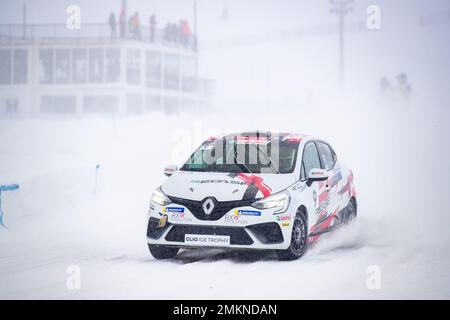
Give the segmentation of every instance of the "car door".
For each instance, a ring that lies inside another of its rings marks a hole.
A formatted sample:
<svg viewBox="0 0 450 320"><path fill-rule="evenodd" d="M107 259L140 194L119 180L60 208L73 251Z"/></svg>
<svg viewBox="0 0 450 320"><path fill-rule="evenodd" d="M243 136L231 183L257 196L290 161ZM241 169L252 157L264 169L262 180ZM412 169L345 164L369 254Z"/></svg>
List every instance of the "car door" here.
<svg viewBox="0 0 450 320"><path fill-rule="evenodd" d="M322 169L327 170L329 174L329 178L325 181L320 184L323 189L322 194L327 193L323 195L324 200L326 197L327 204L325 208L324 207L325 212L321 212L323 217L328 217L332 215L336 215L339 209L338 189L338 185L342 178L342 173L336 165L336 157L334 152L330 146L325 142L321 141L317 141L316 143L321 159Z"/></svg>
<svg viewBox="0 0 450 320"><path fill-rule="evenodd" d="M301 174L301 180L306 180L309 173L311 169L321 168L321 163L318 151L314 141L310 141L305 144L303 151L302 163ZM312 200L313 206L313 212L310 212L309 217L309 225L314 226L318 222L319 218L319 191L319 182L314 182L305 190L310 194L306 195Z"/></svg>

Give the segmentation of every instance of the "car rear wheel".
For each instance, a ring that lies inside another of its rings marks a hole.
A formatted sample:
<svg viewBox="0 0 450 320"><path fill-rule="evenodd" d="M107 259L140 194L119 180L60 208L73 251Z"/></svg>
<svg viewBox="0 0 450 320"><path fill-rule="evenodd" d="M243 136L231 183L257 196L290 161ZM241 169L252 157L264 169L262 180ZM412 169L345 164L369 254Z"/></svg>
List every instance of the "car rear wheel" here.
<svg viewBox="0 0 450 320"><path fill-rule="evenodd" d="M148 247L151 254L154 258L159 259L169 259L174 258L177 254L179 250L179 248L168 247L164 246L148 244Z"/></svg>
<svg viewBox="0 0 450 320"><path fill-rule="evenodd" d="M351 200L350 200L348 205L344 211L343 220L342 222L345 224L349 224L351 221L355 219L357 214L356 207L355 203L354 203L353 199Z"/></svg>
<svg viewBox="0 0 450 320"><path fill-rule="evenodd" d="M291 260L295 260L303 256L307 249L308 241L307 228L307 224L304 212L299 212L294 219L291 237L291 242L289 248L285 250L278 251L278 255L281 260L285 260L289 261Z"/></svg>

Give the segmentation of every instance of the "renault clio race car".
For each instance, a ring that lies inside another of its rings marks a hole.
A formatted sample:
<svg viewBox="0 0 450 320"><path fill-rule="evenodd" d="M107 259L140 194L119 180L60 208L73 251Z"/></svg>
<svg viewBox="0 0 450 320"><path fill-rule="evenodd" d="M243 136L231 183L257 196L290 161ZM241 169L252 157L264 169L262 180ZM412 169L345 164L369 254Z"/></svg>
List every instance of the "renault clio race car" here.
<svg viewBox="0 0 450 320"><path fill-rule="evenodd" d="M153 192L148 213L147 241L150 252L157 259L175 258L180 248L213 247L248 249L265 249L276 250L281 260L292 260L301 257L305 252L309 244L315 241L322 235L355 218L357 213L357 203L352 171L341 164L330 144L311 136L297 134L261 132L251 132L214 136L202 143L182 167L168 166L164 173L169 177L164 184Z"/></svg>

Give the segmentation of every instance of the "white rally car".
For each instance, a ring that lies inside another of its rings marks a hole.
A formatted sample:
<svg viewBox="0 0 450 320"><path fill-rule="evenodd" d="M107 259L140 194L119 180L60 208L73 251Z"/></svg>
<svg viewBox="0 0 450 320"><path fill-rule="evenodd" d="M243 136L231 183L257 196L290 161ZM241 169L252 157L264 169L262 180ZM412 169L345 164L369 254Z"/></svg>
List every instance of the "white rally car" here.
<svg viewBox="0 0 450 320"><path fill-rule="evenodd" d="M301 257L309 244L341 224L347 223L356 217L357 205L352 171L343 166L338 160L334 151L328 143L311 136L285 133L279 134L259 131L211 137L198 148L181 168L174 166L167 167L164 172L169 177L165 183L153 192L148 215L147 241L151 254L158 259L174 258L181 248L214 247L276 250L282 260L292 260Z"/></svg>

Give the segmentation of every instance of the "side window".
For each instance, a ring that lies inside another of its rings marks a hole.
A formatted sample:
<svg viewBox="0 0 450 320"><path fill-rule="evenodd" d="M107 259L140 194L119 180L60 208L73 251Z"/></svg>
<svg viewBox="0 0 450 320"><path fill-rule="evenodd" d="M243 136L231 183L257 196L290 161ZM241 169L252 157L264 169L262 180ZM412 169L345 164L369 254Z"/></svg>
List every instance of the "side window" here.
<svg viewBox="0 0 450 320"><path fill-rule="evenodd" d="M305 176L308 175L311 169L320 168L321 168L321 164L319 159L319 155L315 145L312 141L305 146L303 154L302 164L304 168Z"/></svg>
<svg viewBox="0 0 450 320"><path fill-rule="evenodd" d="M333 167L335 162L335 158L331 149L328 145L328 144L321 142L317 142L321 158L325 168L323 169L329 170Z"/></svg>

